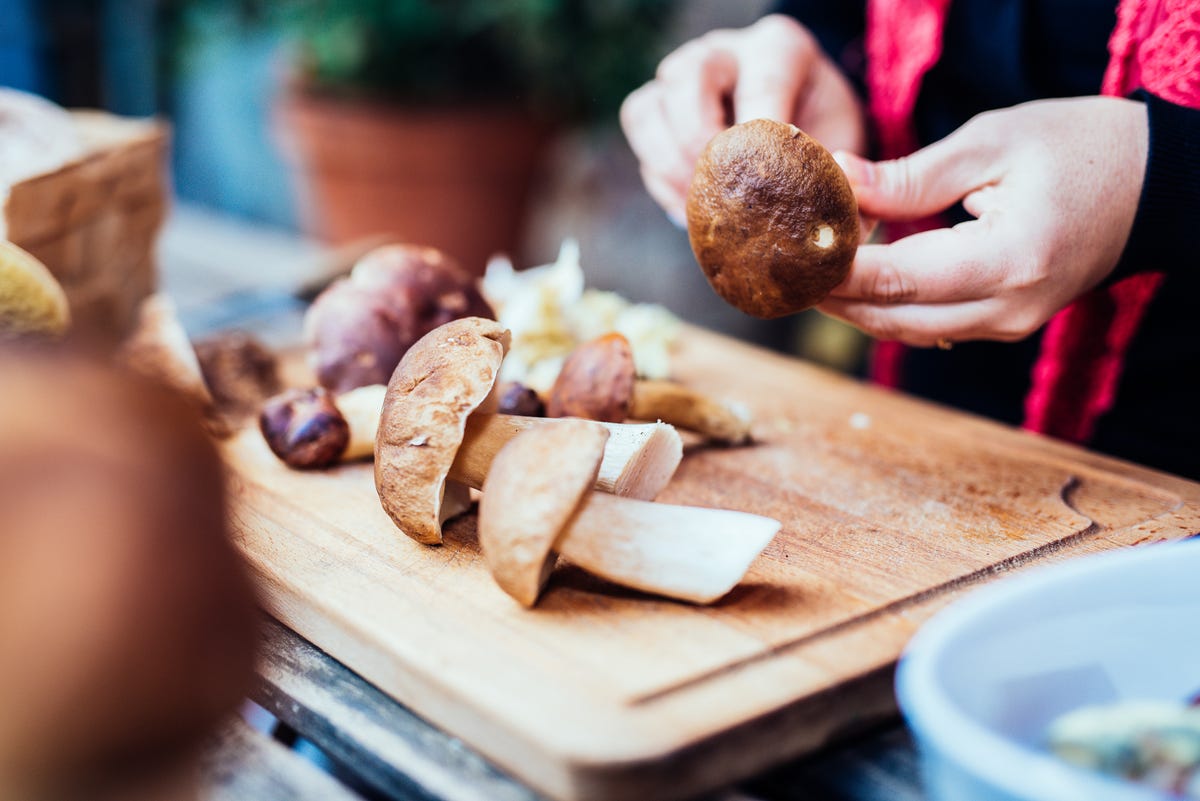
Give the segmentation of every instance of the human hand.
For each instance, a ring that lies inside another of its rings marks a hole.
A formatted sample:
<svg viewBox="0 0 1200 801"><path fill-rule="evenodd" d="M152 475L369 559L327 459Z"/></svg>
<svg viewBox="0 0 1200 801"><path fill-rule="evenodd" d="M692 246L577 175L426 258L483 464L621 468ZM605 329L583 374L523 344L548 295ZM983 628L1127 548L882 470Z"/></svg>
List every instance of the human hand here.
<svg viewBox="0 0 1200 801"><path fill-rule="evenodd" d="M696 162L710 139L730 124L762 117L794 124L832 150L861 152L866 142L862 107L849 82L823 52L810 32L790 17L772 14L745 28L716 30L690 41L663 59L653 80L631 93L621 108L621 124L639 164L648 192L674 220L683 225L686 196Z"/></svg>
<svg viewBox="0 0 1200 801"><path fill-rule="evenodd" d="M918 346L973 339L1015 341L1032 334L1060 309L1104 279L1117 264L1130 233L1140 196L1148 147L1147 117L1142 103L1118 98L1092 97L1035 102L979 115L945 139L900 160L873 163L843 152L835 155L851 180L862 214L895 221L917 219L942 211L960 200L974 219L955 226L911 235L888 245L860 245L850 275L819 308L879 338L900 340Z"/></svg>

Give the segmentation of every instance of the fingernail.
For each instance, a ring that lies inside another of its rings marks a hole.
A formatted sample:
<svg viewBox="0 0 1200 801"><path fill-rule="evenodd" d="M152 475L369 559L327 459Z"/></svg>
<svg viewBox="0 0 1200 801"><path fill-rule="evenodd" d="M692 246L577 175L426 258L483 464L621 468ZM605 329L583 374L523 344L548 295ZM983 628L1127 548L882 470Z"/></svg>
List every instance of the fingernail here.
<svg viewBox="0 0 1200 801"><path fill-rule="evenodd" d="M846 175L852 186L865 187L871 184L872 172L869 162L848 151L839 150L832 155L834 159Z"/></svg>
<svg viewBox="0 0 1200 801"><path fill-rule="evenodd" d="M687 230L687 225L686 219L681 212L672 211L668 211L667 214L668 219L678 228L682 230Z"/></svg>

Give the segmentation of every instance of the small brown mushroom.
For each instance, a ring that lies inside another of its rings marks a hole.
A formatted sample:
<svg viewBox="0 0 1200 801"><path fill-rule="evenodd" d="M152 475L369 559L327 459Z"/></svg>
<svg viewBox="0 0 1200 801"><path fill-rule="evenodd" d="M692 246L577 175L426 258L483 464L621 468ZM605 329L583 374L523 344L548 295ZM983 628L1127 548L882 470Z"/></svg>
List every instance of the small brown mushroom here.
<svg viewBox="0 0 1200 801"><path fill-rule="evenodd" d="M501 387L498 412L505 414L534 417L545 417L545 404L541 398L535 390L518 382L509 382Z"/></svg>
<svg viewBox="0 0 1200 801"><path fill-rule="evenodd" d="M700 603L714 602L734 587L780 528L777 520L736 511L668 505L591 492L592 478L602 457L605 433L596 423L576 419L554 428L531 428L508 443L496 457L483 487L478 528L482 552L496 581L504 591L525 606L534 606L559 553L581 568L620 585L663 596Z"/></svg>
<svg viewBox="0 0 1200 801"><path fill-rule="evenodd" d="M578 346L567 359L551 391L547 404L547 415L551 417L577 417L601 421L620 422L626 419L657 420L699 433L710 439L735 444L749 441L751 420L747 411L737 406L722 402L677 383L637 378L631 344L621 333L612 332Z"/></svg>
<svg viewBox="0 0 1200 801"><path fill-rule="evenodd" d="M434 248L396 244L374 249L356 263L349 277L337 280L319 295L305 315L305 332L319 384L339 393L368 384L386 384L399 360L413 343L432 329L451 320L468 316L493 317L493 312L475 286L474 279L445 254Z"/></svg>
<svg viewBox="0 0 1200 801"><path fill-rule="evenodd" d="M480 489L497 451L523 429L561 425L564 421L496 414L487 411L495 400L493 392L498 371L508 344L508 332L497 322L479 318L461 318L440 327L423 337L405 354L388 385L375 440L375 478L381 503L400 529L412 538L427 544L441 543L442 495L448 486L458 484ZM682 457L682 444L676 430L660 423L643 426L612 425L596 485L601 489L643 498L653 497L666 485Z"/></svg>
<svg viewBox="0 0 1200 801"><path fill-rule="evenodd" d="M260 430L273 453L290 466L301 469L317 469L331 466L340 460L350 439L350 431L347 421L333 402L332 395L328 390L319 387L312 389L293 389L269 399L264 405L259 417Z"/></svg>
<svg viewBox="0 0 1200 801"><path fill-rule="evenodd" d="M375 436L386 387L382 385L368 385L336 396L324 388L292 389L279 394L265 401L259 416L260 429L271 450L289 466L300 469L323 469L339 463L372 455Z"/></svg>

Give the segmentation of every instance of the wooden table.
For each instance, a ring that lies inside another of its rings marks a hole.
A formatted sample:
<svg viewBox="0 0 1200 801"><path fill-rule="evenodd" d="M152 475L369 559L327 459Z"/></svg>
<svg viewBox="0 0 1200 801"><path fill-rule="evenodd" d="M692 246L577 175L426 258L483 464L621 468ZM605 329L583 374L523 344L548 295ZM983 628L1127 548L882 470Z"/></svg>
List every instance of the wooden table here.
<svg viewBox="0 0 1200 801"><path fill-rule="evenodd" d="M213 801L296 799L392 799L396 801L536 801L543 798L490 764L469 747L426 722L277 622L268 621L260 683L253 698L281 721L274 741L240 723L232 726L215 742L207 764ZM806 759L797 760L741 785L708 797L708 801L916 801L923 798L913 744L905 728L897 721ZM332 776L324 774L285 745L300 736L318 747L334 764Z"/></svg>

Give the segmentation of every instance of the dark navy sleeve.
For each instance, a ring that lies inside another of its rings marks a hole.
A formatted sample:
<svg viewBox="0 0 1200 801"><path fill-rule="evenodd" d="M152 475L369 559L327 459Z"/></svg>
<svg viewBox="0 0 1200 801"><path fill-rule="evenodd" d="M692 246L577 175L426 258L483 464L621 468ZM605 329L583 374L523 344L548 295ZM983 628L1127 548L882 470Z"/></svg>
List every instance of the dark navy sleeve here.
<svg viewBox="0 0 1200 801"><path fill-rule="evenodd" d="M861 96L865 96L865 58L864 43L865 21L865 3L858 0L782 0L773 7L773 12L786 14L795 18L811 30L827 54L849 77Z"/></svg>
<svg viewBox="0 0 1200 801"><path fill-rule="evenodd" d="M1172 104L1142 90L1133 96L1146 102L1149 130L1148 156L1142 192L1131 233L1120 261L1108 281L1114 281L1136 272L1159 271L1170 273L1181 270L1195 273L1198 259L1197 233L1200 228L1200 111Z"/></svg>

